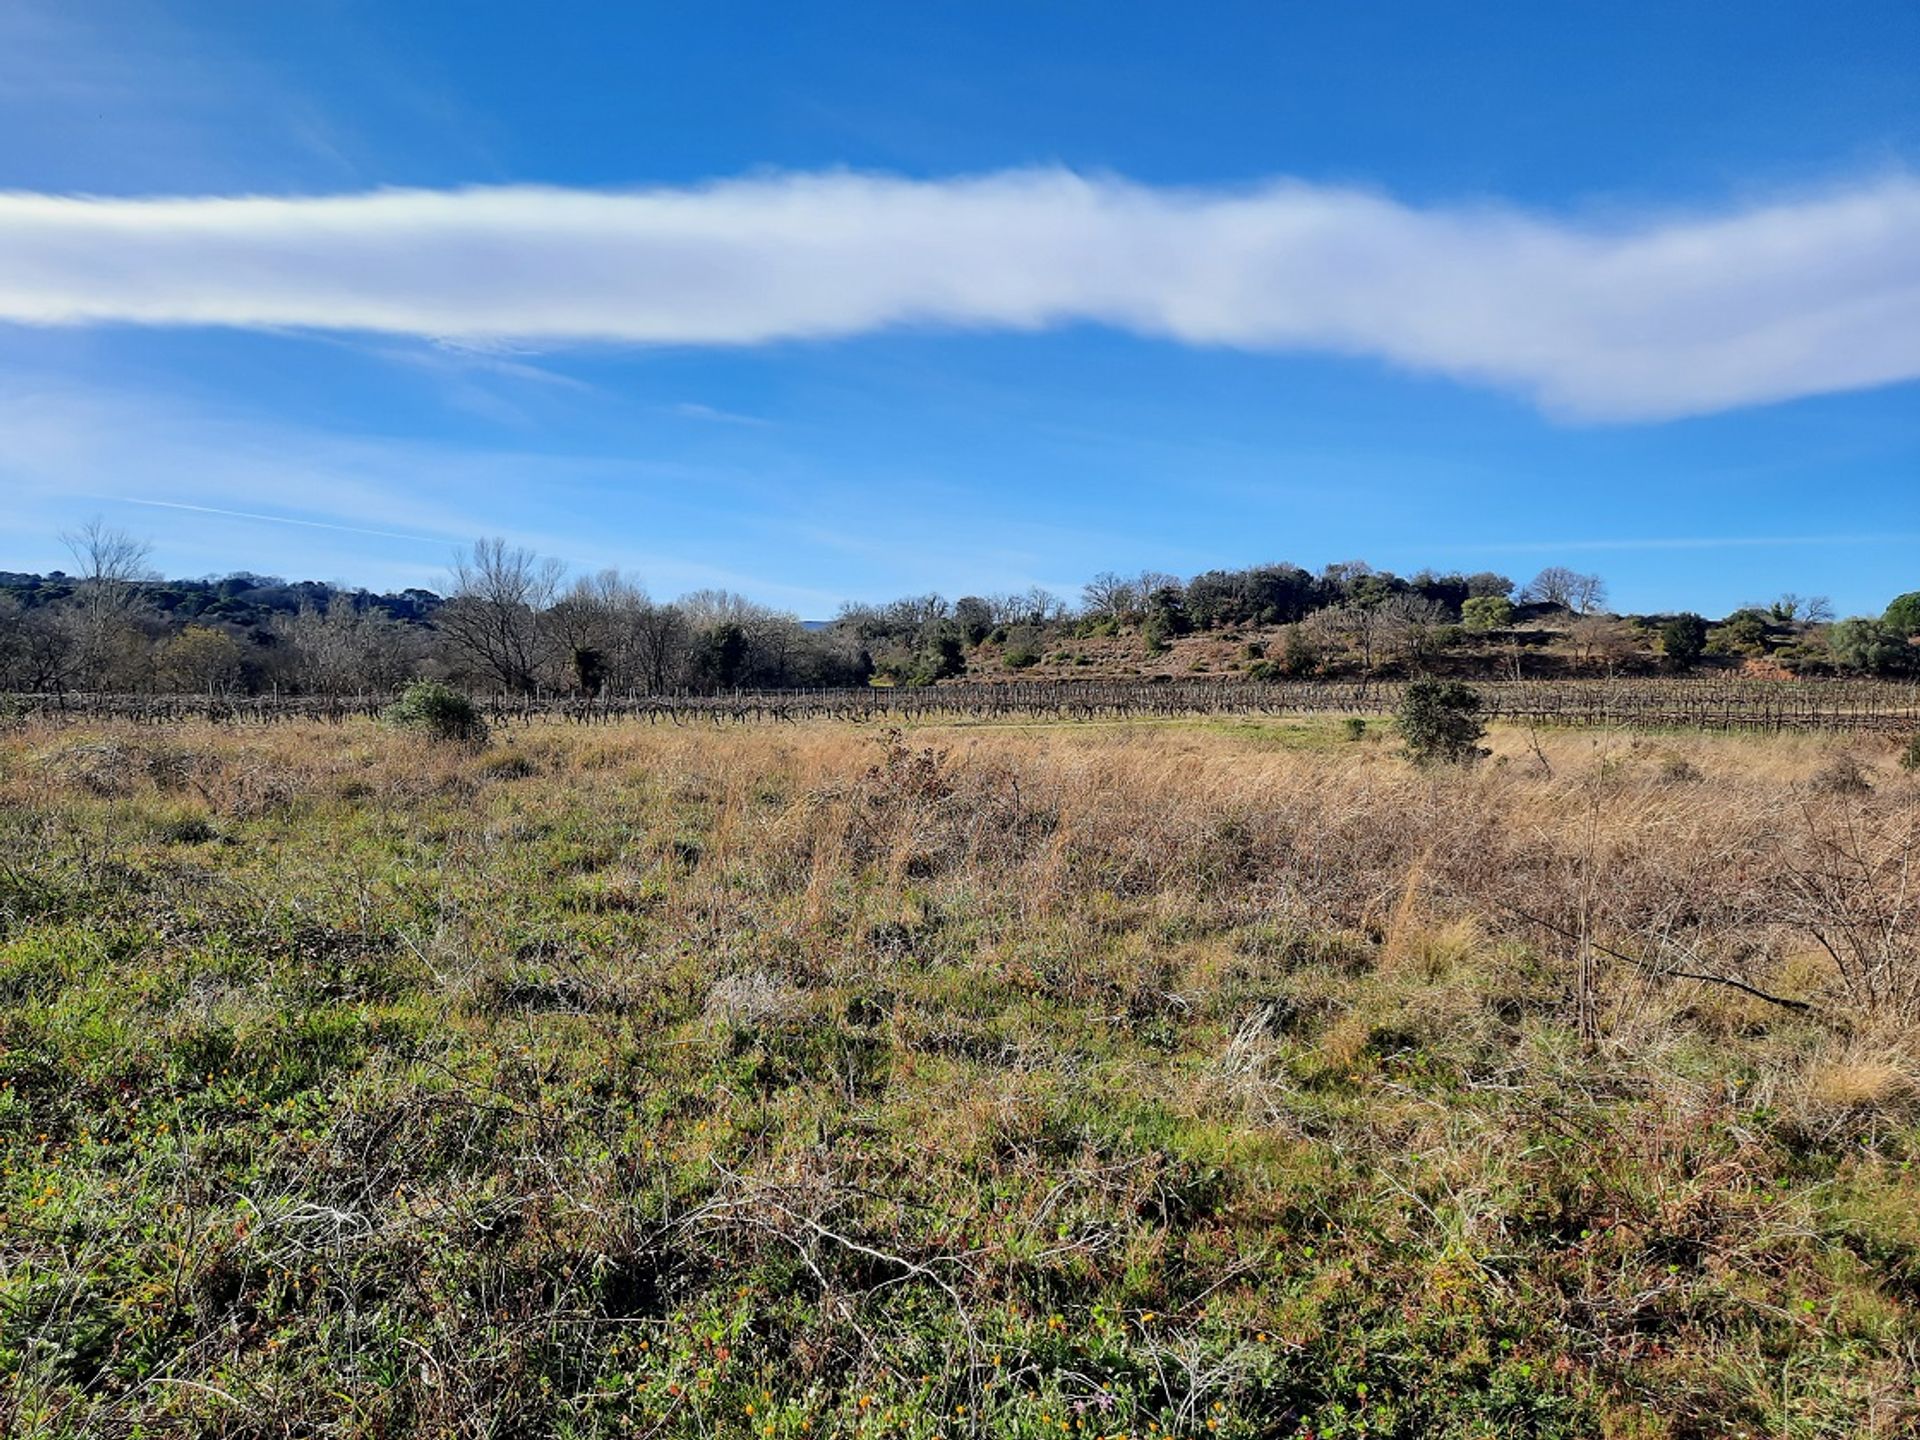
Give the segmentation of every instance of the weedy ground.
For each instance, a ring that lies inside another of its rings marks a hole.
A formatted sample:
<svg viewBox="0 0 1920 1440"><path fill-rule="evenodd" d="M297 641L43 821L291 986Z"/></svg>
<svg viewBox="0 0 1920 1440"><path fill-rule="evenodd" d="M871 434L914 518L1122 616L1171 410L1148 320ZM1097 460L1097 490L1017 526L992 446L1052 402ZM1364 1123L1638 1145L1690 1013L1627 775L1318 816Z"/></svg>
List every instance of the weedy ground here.
<svg viewBox="0 0 1920 1440"><path fill-rule="evenodd" d="M18 729L0 736L0 1421L8 1435L1107 1436L1895 1436L1920 1425L1920 1203L1912 857L1920 792L1886 750L1831 740L1503 733L1473 770L1416 771L1388 738L1326 722L1080 727L522 730L475 750L361 726L218 730Z"/></svg>

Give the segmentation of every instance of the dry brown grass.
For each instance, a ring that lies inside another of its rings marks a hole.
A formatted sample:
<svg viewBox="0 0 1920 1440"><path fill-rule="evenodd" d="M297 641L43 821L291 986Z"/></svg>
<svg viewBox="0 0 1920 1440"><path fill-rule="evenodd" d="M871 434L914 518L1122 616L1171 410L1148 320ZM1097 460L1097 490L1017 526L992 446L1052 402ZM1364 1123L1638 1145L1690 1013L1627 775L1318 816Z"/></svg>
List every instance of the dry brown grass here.
<svg viewBox="0 0 1920 1440"><path fill-rule="evenodd" d="M1920 1001L1910 962L1914 907L1906 869L1920 813L1920 782L1875 748L1816 736L1747 737L1550 732L1541 741L1546 774L1528 736L1495 732L1491 761L1471 771L1415 772L1382 741L1336 746L1325 727L1124 724L927 727L882 746L873 731L831 724L770 730L626 727L583 734L549 726L516 733L481 758L364 729L349 735L318 729L123 731L78 737L55 729L16 739L0 777L0 800L30 812L53 812L70 788L101 797L156 790L219 824L316 796L388 807L477 797L504 778L590 783L593 774L670 777L675 797L708 820L687 862L724 883L703 889L709 912L731 870L751 868L759 883L803 890L810 919L832 912L836 879L875 866L896 894L929 877L996 893L999 924L1042 919L1106 894L1127 902L1158 895L1175 912L1204 906L1214 924L1253 921L1351 931L1381 942L1383 966L1444 967L1494 934L1564 947L1539 921L1588 933L1651 967L1723 974L1806 998L1904 1019ZM617 907L642 874L613 864L594 873L605 903ZM1823 787L1838 755L1857 762L1868 789ZM1616 1003L1643 1002L1639 984L1622 984Z"/></svg>
<svg viewBox="0 0 1920 1440"><path fill-rule="evenodd" d="M763 1433L740 1407L779 1394L781 1434L870 1429L863 1394L894 1407L893 1434L956 1434L955 1405L1022 1435L1123 1402L1130 1431L1290 1434L1886 1434L1913 1423L1920 1234L1909 1175L1920 1087L1912 856L1920 783L1878 748L1816 738L1497 732L1477 769L1414 770L1380 737L1349 744L1332 722L1065 726L524 729L480 752L348 728L24 730L0 738L0 1090L0 1135L32 1160L4 1181L36 1226L0 1240L0 1290L35 1318L13 1399L56 1431L110 1423L245 1431L239 1415L282 1405L313 1433ZM1593 1040L1574 1027L1574 962L1584 940L1597 958ZM53 1353L81 1320L139 1343ZM1838 753L1856 754L1868 788L1820 785ZM292 1108L272 1119L205 1056ZM224 1392L153 1386L140 1363ZM715 1368L722 1332L752 1378Z"/></svg>

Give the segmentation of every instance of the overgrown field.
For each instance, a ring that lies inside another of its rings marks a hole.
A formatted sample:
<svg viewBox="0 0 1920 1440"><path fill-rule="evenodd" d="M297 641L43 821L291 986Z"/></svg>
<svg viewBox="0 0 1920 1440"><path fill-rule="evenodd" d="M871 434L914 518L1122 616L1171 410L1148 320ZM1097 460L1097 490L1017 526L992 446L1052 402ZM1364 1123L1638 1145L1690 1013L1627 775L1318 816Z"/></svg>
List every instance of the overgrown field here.
<svg viewBox="0 0 1920 1440"><path fill-rule="evenodd" d="M4 1434L903 1436L1896 1436L1920 1426L1920 1055L1920 786L1886 741L1502 732L1477 768L1417 771L1387 739L1330 721L925 728L534 728L478 749L349 726L16 729L0 735L0 1423Z"/></svg>

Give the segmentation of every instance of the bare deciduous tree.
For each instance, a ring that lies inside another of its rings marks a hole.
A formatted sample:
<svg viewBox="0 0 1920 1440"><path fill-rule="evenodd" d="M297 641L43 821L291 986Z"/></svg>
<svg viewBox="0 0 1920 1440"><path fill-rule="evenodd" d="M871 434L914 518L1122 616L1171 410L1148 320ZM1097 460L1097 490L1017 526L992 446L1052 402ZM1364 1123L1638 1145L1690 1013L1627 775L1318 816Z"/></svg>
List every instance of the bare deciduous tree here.
<svg viewBox="0 0 1920 1440"><path fill-rule="evenodd" d="M203 625L189 625L165 644L159 656L160 672L164 680L179 692L214 694L231 692L242 679L244 653L239 643L226 631Z"/></svg>
<svg viewBox="0 0 1920 1440"><path fill-rule="evenodd" d="M1143 618L1151 598L1161 590L1184 591L1184 585L1180 578L1169 573L1148 570L1132 577L1122 577L1110 572L1102 572L1082 587L1082 612L1092 618L1111 618L1131 623Z"/></svg>
<svg viewBox="0 0 1920 1440"><path fill-rule="evenodd" d="M1082 612L1093 618L1117 618L1136 607L1136 590L1135 583L1107 570L1094 576L1082 589Z"/></svg>
<svg viewBox="0 0 1920 1440"><path fill-rule="evenodd" d="M1551 566L1542 570L1521 592L1521 600L1530 603L1558 605L1579 614L1593 613L1604 605L1608 596L1604 579L1598 575L1579 572L1563 566Z"/></svg>
<svg viewBox="0 0 1920 1440"><path fill-rule="evenodd" d="M73 628L74 668L78 684L97 690L115 682L126 683L133 652L145 650L134 624L144 604L143 586L155 577L147 564L151 551L149 542L112 527L97 515L76 531L62 533L61 539L76 564L77 587L66 619Z"/></svg>
<svg viewBox="0 0 1920 1440"><path fill-rule="evenodd" d="M76 627L68 623L66 613L46 607L22 611L16 604L13 608L14 620L0 614L0 632L6 633L12 643L6 647L11 679L7 688L39 693L61 693L79 683Z"/></svg>
<svg viewBox="0 0 1920 1440"><path fill-rule="evenodd" d="M1356 654L1364 671L1373 671L1386 621L1379 606L1349 602L1313 612L1299 628L1319 651L1338 650Z"/></svg>
<svg viewBox="0 0 1920 1440"><path fill-rule="evenodd" d="M987 601L994 624L1008 626L1049 624L1064 618L1067 613L1067 604L1040 586L1033 586L1024 592L992 596Z"/></svg>
<svg viewBox="0 0 1920 1440"><path fill-rule="evenodd" d="M1390 650L1403 660L1414 664L1434 654L1439 642L1439 634L1447 618L1446 608L1438 603L1413 594L1393 595L1375 607L1375 627L1381 647Z"/></svg>
<svg viewBox="0 0 1920 1440"><path fill-rule="evenodd" d="M634 613L630 622L634 687L652 694L661 694L677 687L682 680L688 652L689 628L684 613L676 605L648 602Z"/></svg>
<svg viewBox="0 0 1920 1440"><path fill-rule="evenodd" d="M352 694L389 691L407 678L416 659L417 633L375 609L358 607L344 596L336 596L324 611L310 606L276 623L276 631L289 653L289 677L298 687L311 693Z"/></svg>
<svg viewBox="0 0 1920 1440"><path fill-rule="evenodd" d="M1582 615L1592 614L1603 609L1608 599L1607 587L1603 578L1596 574L1579 573L1575 575L1572 590L1572 608Z"/></svg>
<svg viewBox="0 0 1920 1440"><path fill-rule="evenodd" d="M43 687L29 682L30 666L25 628L29 612L12 596L0 594L0 691L37 691Z"/></svg>
<svg viewBox="0 0 1920 1440"><path fill-rule="evenodd" d="M1583 615L1569 626L1568 633L1580 662L1586 666L1603 668L1610 674L1637 652L1637 647L1633 633L1627 625L1611 616Z"/></svg>
<svg viewBox="0 0 1920 1440"><path fill-rule="evenodd" d="M1763 612L1774 621L1787 624L1816 624L1831 621L1835 613L1829 599L1824 596L1804 596L1791 591L1783 593L1770 604L1747 607Z"/></svg>
<svg viewBox="0 0 1920 1440"><path fill-rule="evenodd" d="M471 669L509 691L530 692L539 688L545 669L546 615L564 574L561 564L495 537L475 541L470 554L454 558L450 598L433 617Z"/></svg>

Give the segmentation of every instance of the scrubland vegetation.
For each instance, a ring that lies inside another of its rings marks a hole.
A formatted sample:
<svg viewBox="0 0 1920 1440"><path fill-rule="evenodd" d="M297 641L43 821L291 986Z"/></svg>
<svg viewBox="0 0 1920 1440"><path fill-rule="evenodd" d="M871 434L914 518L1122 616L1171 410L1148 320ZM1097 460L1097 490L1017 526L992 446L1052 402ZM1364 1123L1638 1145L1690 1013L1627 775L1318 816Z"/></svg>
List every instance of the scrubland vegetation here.
<svg viewBox="0 0 1920 1440"><path fill-rule="evenodd" d="M1311 571L1286 563L1178 576L1098 574L1073 603L1044 591L843 604L834 619L813 622L713 589L662 602L617 570L569 577L561 564L495 538L455 556L442 594L417 588L389 595L243 572L197 580L164 580L147 570L145 542L96 522L69 537L75 573L0 573L0 692L361 695L389 693L411 680L446 682L495 695L603 697L768 688L932 685L960 680L1193 678L1264 681L1445 675L1489 679L1688 674L1702 668L1768 678L1814 675L1920 677L1920 590L1894 598L1881 616L1834 620L1827 600L1790 593L1739 609L1714 625L1699 615L1612 615L1603 578L1551 565L1523 586L1495 572L1396 574L1353 561Z"/></svg>
<svg viewBox="0 0 1920 1440"><path fill-rule="evenodd" d="M1409 765L1390 726L1327 719L1147 725L523 729L474 744L395 723L234 730L17 726L0 737L0 1396L7 1434L933 1436L1897 1436L1920 1418L1920 1130L1919 781L1893 742L1501 730L1478 765Z"/></svg>

